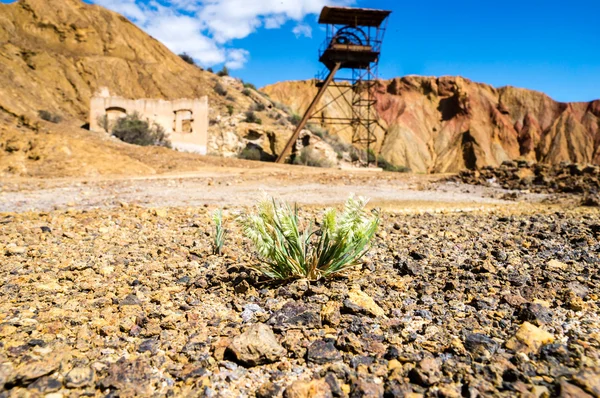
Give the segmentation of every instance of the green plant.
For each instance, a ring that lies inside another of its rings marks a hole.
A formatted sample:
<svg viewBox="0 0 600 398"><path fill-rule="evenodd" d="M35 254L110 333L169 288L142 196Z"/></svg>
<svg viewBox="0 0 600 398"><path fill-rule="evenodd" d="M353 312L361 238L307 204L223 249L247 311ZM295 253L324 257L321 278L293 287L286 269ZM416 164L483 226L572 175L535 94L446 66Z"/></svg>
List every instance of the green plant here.
<svg viewBox="0 0 600 398"><path fill-rule="evenodd" d="M214 87L214 91L218 94L222 96L226 96L228 91L227 90L220 82L217 82Z"/></svg>
<svg viewBox="0 0 600 398"><path fill-rule="evenodd" d="M59 116L61 115L55 114L46 110L40 110L38 113L39 117L43 120L56 124L61 122L63 117Z"/></svg>
<svg viewBox="0 0 600 398"><path fill-rule="evenodd" d="M214 73L214 71L212 67L208 67L206 70L207 72Z"/></svg>
<svg viewBox="0 0 600 398"><path fill-rule="evenodd" d="M191 56L185 52L182 53L178 56L187 63L191 65L196 65L194 60L192 56Z"/></svg>
<svg viewBox="0 0 600 398"><path fill-rule="evenodd" d="M259 161L262 159L261 152L257 147L249 146L247 146L239 153L238 158L248 160Z"/></svg>
<svg viewBox="0 0 600 398"><path fill-rule="evenodd" d="M251 94L251 90L247 88L245 88L242 90L242 94L246 96L250 96Z"/></svg>
<svg viewBox="0 0 600 398"><path fill-rule="evenodd" d="M229 116L232 116L234 112L234 106L230 104L227 104L227 109Z"/></svg>
<svg viewBox="0 0 600 398"><path fill-rule="evenodd" d="M257 91L257 89L255 85L251 83L245 82L244 82L243 86L248 89L252 89L256 91Z"/></svg>
<svg viewBox="0 0 600 398"><path fill-rule="evenodd" d="M127 143L144 146L154 145L158 146L171 147L171 144L163 127L155 123L151 124L146 120L142 120L137 112L121 118L116 121L112 131L112 135Z"/></svg>
<svg viewBox="0 0 600 398"><path fill-rule="evenodd" d="M257 103L253 103L250 107L249 110L254 111L263 111L267 108L266 107L263 103L259 102L255 102Z"/></svg>
<svg viewBox="0 0 600 398"><path fill-rule="evenodd" d="M300 123L302 119L302 118L300 115L296 114L292 114L292 115L288 117L288 121L295 126L298 126Z"/></svg>
<svg viewBox="0 0 600 398"><path fill-rule="evenodd" d="M217 255L221 255L224 242L225 232L223 225L223 213L221 209L217 209L213 214L212 220L213 220L215 227L214 235L212 244L213 254Z"/></svg>
<svg viewBox="0 0 600 398"><path fill-rule="evenodd" d="M251 110L250 110L246 112L245 113L245 122L250 123L262 124L262 120Z"/></svg>
<svg viewBox="0 0 600 398"><path fill-rule="evenodd" d="M221 77L228 76L229 76L229 71L227 67L228 66L223 66L223 67L218 73L217 71L217 75Z"/></svg>
<svg viewBox="0 0 600 398"><path fill-rule="evenodd" d="M260 263L254 267L269 278L280 279L303 278L314 280L331 276L346 270L357 263L368 251L379 224L379 217L377 213L368 213L365 209L368 200L364 198L355 199L352 195L346 202L343 211L339 216L334 208L326 209L319 229L314 229L311 222L301 231L297 207L292 208L287 204L266 198L258 203L256 213L247 215L241 218L241 222L245 236L252 241L259 255Z"/></svg>

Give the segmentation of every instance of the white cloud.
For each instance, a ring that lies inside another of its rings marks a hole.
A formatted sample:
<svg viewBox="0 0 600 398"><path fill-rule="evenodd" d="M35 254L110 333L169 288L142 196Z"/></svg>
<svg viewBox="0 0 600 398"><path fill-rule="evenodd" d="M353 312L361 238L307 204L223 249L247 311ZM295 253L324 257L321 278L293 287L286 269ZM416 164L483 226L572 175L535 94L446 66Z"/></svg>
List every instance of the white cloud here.
<svg viewBox="0 0 600 398"><path fill-rule="evenodd" d="M298 37L312 37L312 28L303 21L307 15L318 14L324 5L352 5L356 0L160 0L91 0L95 3L123 14L176 53L186 52L196 59L201 65L208 66L224 63L231 69L241 69L251 56L247 50L231 47L231 40L246 38L261 27L268 29L280 29L287 21L295 21L296 25L291 31Z"/></svg>
<svg viewBox="0 0 600 398"><path fill-rule="evenodd" d="M241 69L245 65L248 60L250 55L248 51L243 49L232 49L227 52L227 60L225 64L229 69Z"/></svg>
<svg viewBox="0 0 600 398"><path fill-rule="evenodd" d="M312 36L312 29L310 25L301 23L294 27L292 31L295 35L298 38L303 36L309 38L313 37Z"/></svg>

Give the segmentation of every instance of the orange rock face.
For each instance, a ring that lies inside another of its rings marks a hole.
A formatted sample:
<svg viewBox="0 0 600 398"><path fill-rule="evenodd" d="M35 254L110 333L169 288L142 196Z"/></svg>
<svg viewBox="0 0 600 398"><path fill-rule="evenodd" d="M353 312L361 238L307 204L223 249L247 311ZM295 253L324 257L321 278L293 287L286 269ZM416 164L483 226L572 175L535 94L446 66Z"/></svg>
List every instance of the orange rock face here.
<svg viewBox="0 0 600 398"><path fill-rule="evenodd" d="M600 100L588 103L559 103L542 93L511 87L496 88L460 77L430 77L408 76L381 82L376 90L377 110L380 128L375 132L378 139L377 148L380 154L391 163L409 167L416 172L453 172L465 168L474 168L488 165L497 166L505 160L521 158L548 163L567 161L582 163L599 163L600 159L597 149L600 144ZM316 91L311 82L283 82L262 89L276 100L284 103L299 113L303 112ZM324 110L331 116L348 116L351 110L340 102ZM323 98L323 104L329 102L335 95L333 89ZM342 138L349 139L348 132L340 131ZM330 126L335 133L335 126Z"/></svg>

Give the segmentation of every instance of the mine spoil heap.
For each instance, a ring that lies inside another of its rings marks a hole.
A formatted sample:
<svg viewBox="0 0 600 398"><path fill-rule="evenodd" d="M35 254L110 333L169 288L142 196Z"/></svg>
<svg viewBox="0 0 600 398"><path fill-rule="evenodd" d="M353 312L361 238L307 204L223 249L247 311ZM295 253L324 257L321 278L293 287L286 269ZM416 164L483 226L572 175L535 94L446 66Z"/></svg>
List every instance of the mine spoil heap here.
<svg viewBox="0 0 600 398"><path fill-rule="evenodd" d="M544 209L444 214L385 214L372 250L357 269L337 278L313 282L299 280L281 284L267 284L250 267L256 260L241 242L241 231L232 222L223 256L210 255L210 212L206 209L150 209L134 206L113 209L1 215L0 266L0 396L47 394L102 396L287 396L359 397L460 396L600 397L599 249L600 217L597 211ZM317 217L318 211L301 211L303 219Z"/></svg>

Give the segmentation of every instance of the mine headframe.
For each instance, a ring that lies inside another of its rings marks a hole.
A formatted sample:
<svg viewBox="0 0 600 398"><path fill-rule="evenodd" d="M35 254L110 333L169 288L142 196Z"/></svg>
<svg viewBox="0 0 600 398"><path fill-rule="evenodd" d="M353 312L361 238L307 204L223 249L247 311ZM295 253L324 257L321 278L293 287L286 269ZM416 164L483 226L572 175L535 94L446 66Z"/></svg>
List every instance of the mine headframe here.
<svg viewBox="0 0 600 398"><path fill-rule="evenodd" d="M368 154L376 139L374 131L377 120L374 107L375 103L373 89L378 77L378 66L382 43L390 11L385 10L345 7L326 7L322 9L319 20L320 24L326 25L326 39L319 51L319 60L326 68L317 79L318 91L282 152L277 159L278 163L284 162L308 121L336 101L345 101L351 110L351 114L343 117L319 117L319 122L331 125L341 125L352 128L352 142L367 151L367 159L371 159ZM329 87L337 89L334 98L320 108L316 109L326 91ZM341 76L336 76L339 71Z"/></svg>

